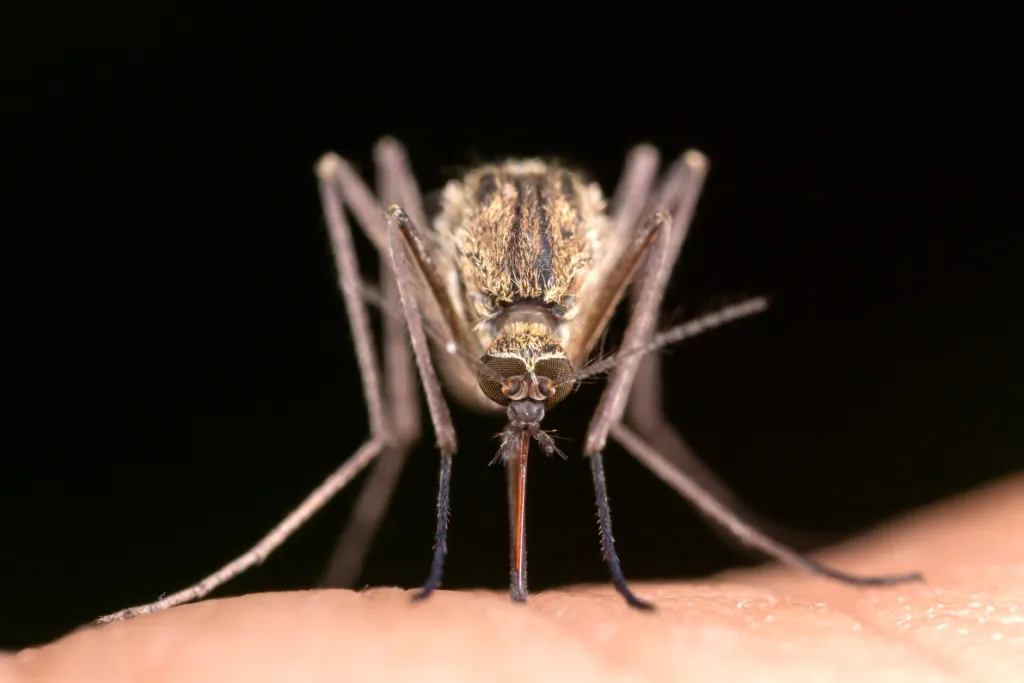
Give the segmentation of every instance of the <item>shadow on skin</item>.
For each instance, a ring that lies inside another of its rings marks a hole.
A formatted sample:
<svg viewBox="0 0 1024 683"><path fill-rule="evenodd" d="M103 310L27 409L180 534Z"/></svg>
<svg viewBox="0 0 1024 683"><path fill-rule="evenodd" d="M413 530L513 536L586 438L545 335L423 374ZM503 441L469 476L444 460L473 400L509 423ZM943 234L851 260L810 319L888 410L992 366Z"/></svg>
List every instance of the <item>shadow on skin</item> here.
<svg viewBox="0 0 1024 683"><path fill-rule="evenodd" d="M585 587L534 594L526 607L512 604L505 593L441 591L426 603L411 604L408 593L393 588L359 592L336 590L261 594L199 603L101 628L85 627L53 643L0 658L0 683L71 680L77 683L247 681L516 681L767 681L914 681L1010 681L1024 678L1024 475L1019 475L910 516L822 555L828 562L864 573L922 569L928 583L887 588L852 588L776 567L727 573L707 581L635 585L639 595L653 600L659 610L644 614L628 608L610 587Z"/></svg>

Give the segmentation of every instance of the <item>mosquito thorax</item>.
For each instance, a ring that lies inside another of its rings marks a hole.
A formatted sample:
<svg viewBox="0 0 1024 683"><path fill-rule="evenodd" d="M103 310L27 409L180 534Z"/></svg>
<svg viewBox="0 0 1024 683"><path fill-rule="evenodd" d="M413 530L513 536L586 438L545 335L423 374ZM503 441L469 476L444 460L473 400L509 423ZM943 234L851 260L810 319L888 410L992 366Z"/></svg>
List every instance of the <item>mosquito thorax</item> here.
<svg viewBox="0 0 1024 683"><path fill-rule="evenodd" d="M501 328L481 360L489 368L494 371L495 377L482 373L478 374L478 383L484 394L498 405L509 406L509 418L518 422L536 422L543 417L544 408L551 408L565 397L573 387L571 382L561 383L573 373L573 367L565 351L548 326L541 323L512 322ZM536 420L521 419L540 414Z"/></svg>

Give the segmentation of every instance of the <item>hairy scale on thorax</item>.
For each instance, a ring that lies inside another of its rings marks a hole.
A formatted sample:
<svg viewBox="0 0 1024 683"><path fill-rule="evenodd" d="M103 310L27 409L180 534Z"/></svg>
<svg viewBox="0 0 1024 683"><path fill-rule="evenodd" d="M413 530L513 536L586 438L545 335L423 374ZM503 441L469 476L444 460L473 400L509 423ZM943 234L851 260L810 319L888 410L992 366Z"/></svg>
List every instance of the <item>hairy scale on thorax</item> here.
<svg viewBox="0 0 1024 683"><path fill-rule="evenodd" d="M598 185L585 183L576 173L560 165L534 160L510 160L501 164L478 167L459 180L449 182L442 193L442 209L434 224L442 247L436 263L442 267L451 298L484 347L489 347L504 328L516 322L528 324L535 334L541 334L540 324L560 343L565 345L571 332L570 324L577 311L577 297L597 256L608 221L604 213L605 202ZM530 336L530 330L516 325L517 334Z"/></svg>

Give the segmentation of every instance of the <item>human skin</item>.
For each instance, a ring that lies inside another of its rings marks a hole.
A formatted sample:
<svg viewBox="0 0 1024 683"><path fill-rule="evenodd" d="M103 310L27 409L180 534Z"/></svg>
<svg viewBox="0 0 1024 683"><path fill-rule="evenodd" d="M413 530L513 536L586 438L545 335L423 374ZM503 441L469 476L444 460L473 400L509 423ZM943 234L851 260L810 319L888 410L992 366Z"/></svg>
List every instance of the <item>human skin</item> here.
<svg viewBox="0 0 1024 683"><path fill-rule="evenodd" d="M777 567L738 571L701 581L634 585L637 592L658 605L653 614L632 610L606 585L532 594L527 606L512 604L505 593L440 591L425 603L411 603L408 593L394 588L363 591L327 590L259 594L200 603L101 627L84 627L51 644L0 657L0 682L71 681L75 683L261 681L541 682L546 681L786 681L859 682L1024 681L1024 475L1018 475L925 510L820 555L843 569L877 573L922 569L926 583L884 588L855 588Z"/></svg>

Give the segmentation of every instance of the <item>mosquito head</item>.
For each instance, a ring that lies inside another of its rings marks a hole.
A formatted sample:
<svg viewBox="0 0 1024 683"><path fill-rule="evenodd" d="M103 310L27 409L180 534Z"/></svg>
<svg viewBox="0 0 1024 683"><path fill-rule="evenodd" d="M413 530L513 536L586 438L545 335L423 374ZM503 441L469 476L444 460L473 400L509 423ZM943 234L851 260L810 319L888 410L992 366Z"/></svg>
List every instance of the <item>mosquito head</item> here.
<svg viewBox="0 0 1024 683"><path fill-rule="evenodd" d="M504 327L496 337L481 360L492 371L493 375L479 373L478 378L479 386L485 395L499 405L508 407L508 417L514 424L537 424L543 419L545 411L561 401L572 389L572 383L560 383L573 373L573 367L561 345L552 337L547 327L540 324L514 323Z"/></svg>

